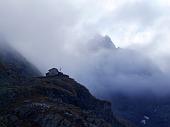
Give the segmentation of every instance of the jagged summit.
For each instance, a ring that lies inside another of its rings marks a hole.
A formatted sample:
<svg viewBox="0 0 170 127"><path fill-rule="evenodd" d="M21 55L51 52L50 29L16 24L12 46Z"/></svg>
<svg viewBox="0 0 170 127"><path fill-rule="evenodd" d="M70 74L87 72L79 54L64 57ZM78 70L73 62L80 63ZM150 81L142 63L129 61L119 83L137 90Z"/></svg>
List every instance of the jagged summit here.
<svg viewBox="0 0 170 127"><path fill-rule="evenodd" d="M94 51L102 49L116 49L116 47L109 36L107 35L103 36L99 35L94 36L91 40L89 40L88 44L90 49L92 49Z"/></svg>

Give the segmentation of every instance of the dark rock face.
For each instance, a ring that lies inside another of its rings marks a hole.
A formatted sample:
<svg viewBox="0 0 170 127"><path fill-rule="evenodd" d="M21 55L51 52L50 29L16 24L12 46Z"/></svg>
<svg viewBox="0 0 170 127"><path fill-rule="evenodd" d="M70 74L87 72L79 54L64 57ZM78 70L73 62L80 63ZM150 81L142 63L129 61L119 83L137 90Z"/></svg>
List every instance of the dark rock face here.
<svg viewBox="0 0 170 127"><path fill-rule="evenodd" d="M7 86L0 90L0 96L1 97L0 101L0 110L1 108L0 116L1 114L0 120L0 124L7 127L56 127L113 127L111 126L120 127L126 127L131 126L114 117L111 108L111 104L108 102L99 100L92 96L88 90L83 86L79 84L74 80L63 75L53 77L42 77L32 78L28 80L22 82L19 86L17 85Z"/></svg>

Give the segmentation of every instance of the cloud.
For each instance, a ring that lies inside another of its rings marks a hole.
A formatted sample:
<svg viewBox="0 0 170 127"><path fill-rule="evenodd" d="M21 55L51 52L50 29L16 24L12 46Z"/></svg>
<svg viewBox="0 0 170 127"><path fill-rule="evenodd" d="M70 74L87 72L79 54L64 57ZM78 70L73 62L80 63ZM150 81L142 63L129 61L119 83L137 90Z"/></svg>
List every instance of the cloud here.
<svg viewBox="0 0 170 127"><path fill-rule="evenodd" d="M48 2L44 0L40 0L34 1L32 0L28 1L16 0L14 1L8 0L6 1L0 1L1 11L0 15L2 19L0 22L1 32L7 38L9 42L19 50L25 54L29 59L33 60L36 64L43 63L43 57L50 63L54 63L53 58L54 60L56 56L54 54L58 54L57 56L62 56L62 52L66 46L73 42L78 36L77 33L77 29L79 29L80 15L81 17L79 10L74 7L70 1L61 1L49 0ZM45 63L46 64L41 66L47 66L49 63Z"/></svg>
<svg viewBox="0 0 170 127"><path fill-rule="evenodd" d="M78 80L83 83L95 93L100 94L107 91L126 91L134 93L137 91L149 90L158 93L162 87L162 89L166 87L168 91L169 89L168 71L164 71L169 67L169 36L169 4L164 4L168 1L156 0L129 0L131 1L123 0L118 1L116 0L73 0L75 1L67 0L58 1L60 0L31 0L27 1L19 0L6 0L4 1L0 1L0 31L2 35L6 37L10 44L16 48L37 66L43 73L51 67L62 67L64 72L69 74ZM112 39L116 46L110 44L112 43L110 38L100 36L108 34ZM125 49L120 49L115 47L122 47Z"/></svg>
<svg viewBox="0 0 170 127"><path fill-rule="evenodd" d="M161 94L167 94L170 89L169 83L170 81L168 78L169 74L167 73L162 72L160 68L149 58L143 54L139 52L132 50L117 48L103 48L103 46L101 46L101 47L95 50L92 48L93 50L86 48L86 51L82 50L77 54L79 55L72 58L75 61L73 62L70 61L69 66L73 63L72 67L70 68L76 69L76 71L72 70L74 77L87 86L94 93L101 97L109 93L121 92L131 94L140 94L144 92L149 91L149 93L152 93L160 95ZM87 42L85 47L91 47L92 45L91 44ZM95 43L93 39L92 38L92 42ZM78 62L77 66L74 64Z"/></svg>

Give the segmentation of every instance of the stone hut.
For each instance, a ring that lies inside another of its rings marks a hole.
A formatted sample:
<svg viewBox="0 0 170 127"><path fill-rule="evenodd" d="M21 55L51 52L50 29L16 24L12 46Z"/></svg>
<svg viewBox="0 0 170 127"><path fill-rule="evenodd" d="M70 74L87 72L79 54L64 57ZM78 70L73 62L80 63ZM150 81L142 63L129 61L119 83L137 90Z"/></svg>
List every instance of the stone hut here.
<svg viewBox="0 0 170 127"><path fill-rule="evenodd" d="M46 74L47 77L54 76L60 75L59 74L59 72L57 68L53 68L47 71L49 72L47 73Z"/></svg>

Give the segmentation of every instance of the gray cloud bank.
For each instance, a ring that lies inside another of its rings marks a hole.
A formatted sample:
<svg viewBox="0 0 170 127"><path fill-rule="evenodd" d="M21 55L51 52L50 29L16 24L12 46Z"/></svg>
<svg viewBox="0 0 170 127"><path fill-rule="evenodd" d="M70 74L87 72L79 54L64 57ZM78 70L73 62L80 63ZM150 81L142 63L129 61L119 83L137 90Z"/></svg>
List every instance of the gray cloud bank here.
<svg viewBox="0 0 170 127"><path fill-rule="evenodd" d="M108 46L105 47L99 43L98 39L93 39L86 43L86 44L83 48L79 50L78 55L74 56L70 62L68 66L73 64L71 72L73 72L74 76L81 82L85 84L89 88L96 94L101 97L107 93L121 92L131 94L142 94L146 92L162 95L168 94L170 89L169 83L170 83L169 77L169 73L163 72L150 58L143 54L139 52L132 50L117 48L113 46L112 47ZM108 37L103 37L102 39L99 37L104 43L109 45L109 41ZM95 44L97 45L92 45Z"/></svg>
<svg viewBox="0 0 170 127"><path fill-rule="evenodd" d="M109 12L100 8L104 2L90 1L87 2L83 0L81 2L77 0L73 1L69 0L65 0L61 1L57 0L31 0L27 1L19 0L6 0L4 1L0 1L0 31L2 36L6 38L10 44L16 48L30 60L44 73L51 67L61 67L64 72L69 74L85 85L94 93L99 96L107 92L115 92L117 91L129 93L138 93L146 91L162 94L170 91L170 83L168 71L163 71L169 68L168 64L169 52L163 52L160 43L163 39L164 48L169 47L168 43L169 39L168 35L169 31L163 24L168 20L168 15L164 11L169 12L166 8L160 11L161 8L154 6L153 2L142 1L135 1L127 3L123 0L117 5L118 9ZM128 41L128 48L121 49L116 47L108 36L101 36L105 31L109 33L110 32L113 39L116 38L116 45L122 45ZM134 45L132 38L134 37L135 44ZM139 47L136 42L140 41Z"/></svg>

